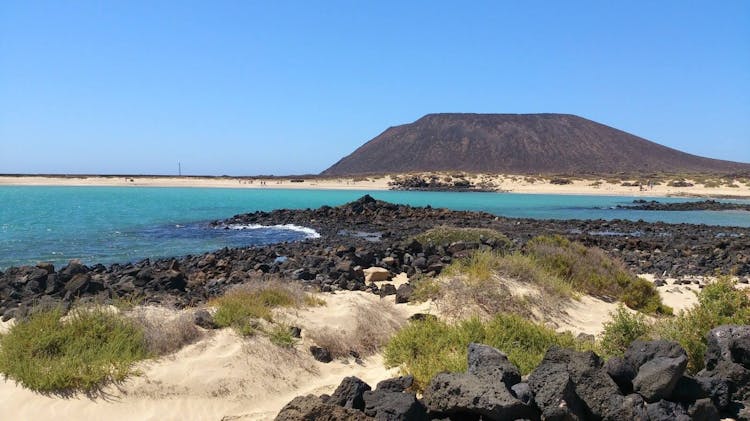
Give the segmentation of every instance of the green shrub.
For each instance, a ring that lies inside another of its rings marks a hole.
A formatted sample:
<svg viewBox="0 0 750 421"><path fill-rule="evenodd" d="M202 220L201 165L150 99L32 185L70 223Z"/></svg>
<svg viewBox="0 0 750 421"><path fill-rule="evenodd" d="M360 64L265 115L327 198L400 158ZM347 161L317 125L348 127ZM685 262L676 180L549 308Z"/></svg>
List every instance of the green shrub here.
<svg viewBox="0 0 750 421"><path fill-rule="evenodd" d="M650 313L661 314L672 314L672 309L663 304L656 288L650 283L637 277L628 271L622 263L609 257L602 250L595 248L588 248L579 243L571 242L560 235L535 237L528 242L525 247L527 254L534 257L541 267L567 282L574 290L605 299L617 299L624 302L628 307Z"/></svg>
<svg viewBox="0 0 750 421"><path fill-rule="evenodd" d="M290 326L283 324L277 324L272 327L267 333L269 338L272 343L278 346L285 348L292 348L296 343L297 339L293 336L292 331Z"/></svg>
<svg viewBox="0 0 750 421"><path fill-rule="evenodd" d="M734 283L727 277L722 277L715 282L708 284L698 295L698 304L691 309L681 312L678 316L661 321L657 326L657 334L662 338L679 342L688 353L689 361L688 367L689 371L694 373L703 369L706 346L706 335L711 329L724 324L750 324L750 299L747 292L736 289Z"/></svg>
<svg viewBox="0 0 750 421"><path fill-rule="evenodd" d="M630 308L639 310L648 314L655 314L670 315L674 313L670 307L663 304L660 296L652 283L642 278L637 277L634 279L629 279L622 285L623 289L619 297L620 301Z"/></svg>
<svg viewBox="0 0 750 421"><path fill-rule="evenodd" d="M297 305L298 301L292 292L283 288L271 286L259 288L238 288L230 291L220 297L214 299L209 303L217 308L213 319L219 327L233 327L241 336L251 336L257 329L258 319L272 321L272 309L279 307L289 307Z"/></svg>
<svg viewBox="0 0 750 421"><path fill-rule="evenodd" d="M495 271L501 276L511 278L521 282L538 286L546 293L555 297L565 298L569 298L575 295L575 293L569 284L555 274L547 271L537 263L534 258L518 252L506 255L499 256Z"/></svg>
<svg viewBox="0 0 750 421"><path fill-rule="evenodd" d="M479 243L480 242L495 242L496 248L506 250L510 248L511 244L510 240L503 234L495 230L484 228L464 228L444 226L440 226L431 229L415 236L414 239L422 244L447 245L458 241Z"/></svg>
<svg viewBox="0 0 750 421"><path fill-rule="evenodd" d="M600 351L605 357L622 356L632 341L639 339L647 339L651 331L651 327L642 314L629 312L623 306L619 306L617 310L610 314L611 320L604 323L604 329L599 344Z"/></svg>
<svg viewBox="0 0 750 421"><path fill-rule="evenodd" d="M412 301L419 302L423 302L436 299L441 295L441 287L439 282L435 278L422 275L417 275L408 281L414 289L412 297Z"/></svg>
<svg viewBox="0 0 750 421"><path fill-rule="evenodd" d="M554 345L568 347L576 347L577 343L570 333L561 334L516 315L498 314L491 321L483 322L474 318L452 324L430 319L412 322L398 332L388 343L384 352L384 359L387 367L400 367L403 372L414 376L416 388L420 390L424 388L435 374L445 371L454 372L466 371L467 365L467 347L470 342L485 343L506 353L511 361L518 366L522 373L528 373L539 364L548 348Z"/></svg>
<svg viewBox="0 0 750 421"><path fill-rule="evenodd" d="M466 277L468 283L483 283L489 280L494 275L496 270L499 266L500 255L498 252L487 250L480 250L471 253L468 257L456 260L450 265L444 269L444 273L449 276L454 276L461 275Z"/></svg>
<svg viewBox="0 0 750 421"><path fill-rule="evenodd" d="M0 372L29 389L41 392L92 391L107 382L120 382L132 373L133 363L147 357L146 345L141 331L122 317L105 309L93 308L76 310L63 319L61 309L37 311L25 320L19 321L11 327L7 334L0 336Z"/></svg>

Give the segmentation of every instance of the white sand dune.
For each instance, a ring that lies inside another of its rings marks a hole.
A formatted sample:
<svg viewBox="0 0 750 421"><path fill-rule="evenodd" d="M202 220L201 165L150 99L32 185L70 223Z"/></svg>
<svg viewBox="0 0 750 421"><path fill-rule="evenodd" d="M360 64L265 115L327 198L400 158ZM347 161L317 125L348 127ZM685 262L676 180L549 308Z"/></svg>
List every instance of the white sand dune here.
<svg viewBox="0 0 750 421"><path fill-rule="evenodd" d="M25 389L11 381L0 382L0 412L4 420L35 420L40 419L83 420L271 420L282 406L297 395L331 393L344 376L357 376L374 386L378 381L397 375L397 371L384 369L381 355L371 356L360 363L339 360L326 364L315 361L306 350L311 343L304 333L327 327L334 327L345 330L354 328L352 321L359 306L380 305L381 299L368 292L343 292L335 294L323 294L328 305L278 314L287 322L303 328L303 339L294 350L285 350L274 345L264 337L242 339L229 329L208 332L204 338L170 356L138 364L141 374L116 387L108 386L100 397L77 396L68 398L41 395ZM584 296L565 305L563 315L554 320L557 329L597 335L602 332L602 325L618 304ZM659 289L666 303L678 310L694 304L696 287L668 285ZM417 312L436 312L431 302L417 305L405 304L395 305L395 315L403 320ZM0 333L9 327L9 323L2 323ZM392 303L393 297L383 299Z"/></svg>
<svg viewBox="0 0 750 421"><path fill-rule="evenodd" d="M241 339L230 328L211 332L203 339L170 356L138 364L141 374L116 387L108 386L99 397L78 396L67 398L43 395L27 390L11 381L0 381L0 412L3 420L35 420L39 419L80 420L257 420L272 419L281 407L297 395L309 393L331 393L345 376L355 375L373 385L396 374L396 370L386 370L379 355L365 359L361 364L339 360L326 364L315 361L306 349L310 345L304 336L306 331L327 326L350 326L357 308L366 305L378 305L379 297L369 293L349 292L332 295L323 295L328 305L296 311L285 315L288 321L302 327L303 341L295 350L284 350L263 337ZM399 305L396 313L404 320L422 307ZM9 323L4 323L0 329L7 329Z"/></svg>

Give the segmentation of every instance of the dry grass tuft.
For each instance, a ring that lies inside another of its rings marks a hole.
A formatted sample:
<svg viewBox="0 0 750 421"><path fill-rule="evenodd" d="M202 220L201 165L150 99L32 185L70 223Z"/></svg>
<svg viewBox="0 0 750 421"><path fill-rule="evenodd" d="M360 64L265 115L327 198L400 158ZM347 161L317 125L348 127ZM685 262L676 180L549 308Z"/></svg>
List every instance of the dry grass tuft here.
<svg viewBox="0 0 750 421"><path fill-rule="evenodd" d="M282 307L289 307L294 308L306 306L314 306L325 305L324 301L305 292L301 285L295 282L286 282L276 279L250 282L235 287L228 291L222 296L212 299L208 304L217 308L213 318L219 327L233 327L241 336L253 336L264 321L273 322L273 310Z"/></svg>
<svg viewBox="0 0 750 421"><path fill-rule="evenodd" d="M329 327L313 330L308 333L308 337L318 346L328 349L334 358L347 357L351 355L357 355L364 357L377 353L404 323L393 304L382 300L357 307L350 330L340 329L333 329Z"/></svg>
<svg viewBox="0 0 750 421"><path fill-rule="evenodd" d="M575 296L573 289L563 280L540 267L532 257L516 253L506 255L491 251L477 251L467 258L456 261L444 271L444 276L425 286L418 285L419 292L423 289L430 293L430 298L434 299L440 313L449 319L460 320L469 317L478 317L486 321L499 313L513 313L529 318L539 315L550 315L559 312L560 303Z"/></svg>
<svg viewBox="0 0 750 421"><path fill-rule="evenodd" d="M195 326L191 313L168 314L165 310L152 307L136 307L126 315L134 324L142 329L147 349L151 355L166 355L177 351L186 345L193 343L202 338L202 332Z"/></svg>

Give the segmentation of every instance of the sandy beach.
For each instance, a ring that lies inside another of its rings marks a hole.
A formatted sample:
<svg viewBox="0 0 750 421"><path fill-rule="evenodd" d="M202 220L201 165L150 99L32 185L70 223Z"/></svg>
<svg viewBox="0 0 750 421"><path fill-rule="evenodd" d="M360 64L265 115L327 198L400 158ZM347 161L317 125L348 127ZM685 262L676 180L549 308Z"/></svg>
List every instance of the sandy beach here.
<svg viewBox="0 0 750 421"><path fill-rule="evenodd" d="M226 188L254 189L387 190L391 188L390 183L405 175L396 175L338 178L322 178L276 177L272 178L250 177L150 176L67 176L5 175L0 177L0 186L70 186L169 187ZM737 180L732 183L735 187L705 185L696 180L686 179L693 187L674 187L665 182L648 187L628 186L636 180L626 180L615 182L602 179L571 179L569 184L552 184L551 179L516 175L486 175L479 174L466 176L469 181L490 183L502 193L590 195L659 197L730 198L746 199L750 198L750 185ZM441 178L447 174L440 174Z"/></svg>

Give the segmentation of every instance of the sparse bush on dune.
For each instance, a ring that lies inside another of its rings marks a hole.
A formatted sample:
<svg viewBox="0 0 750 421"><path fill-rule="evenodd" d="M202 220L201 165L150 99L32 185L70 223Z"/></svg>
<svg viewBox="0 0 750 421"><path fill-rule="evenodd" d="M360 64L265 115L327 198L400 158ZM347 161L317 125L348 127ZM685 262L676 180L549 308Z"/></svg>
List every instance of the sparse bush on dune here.
<svg viewBox="0 0 750 421"><path fill-rule="evenodd" d="M331 354L333 358L347 357L353 354L363 357L375 354L386 344L398 329L402 327L401 316L397 314L392 303L384 301L380 301L373 303L361 304L355 311L350 329L336 329L329 327L312 330L308 333L308 337L318 346L327 349Z"/></svg>
<svg viewBox="0 0 750 421"><path fill-rule="evenodd" d="M698 303L693 307L674 316L650 321L642 315L620 308L611 315L611 320L604 324L604 330L598 344L599 352L608 357L622 355L629 344L636 339L664 339L678 342L688 353L688 370L693 373L700 371L703 367L707 343L706 336L711 329L726 324L750 324L750 297L747 290L736 289L734 282L727 277L720 277L718 280L707 285L698 293Z"/></svg>
<svg viewBox="0 0 750 421"><path fill-rule="evenodd" d="M581 343L576 341L570 333L561 334L543 326L533 323L518 315L499 314L489 321L472 318L453 324L431 319L411 322L394 336L385 348L384 352L385 364L389 367L400 367L402 371L415 377L415 385L418 390L424 387L435 374L445 371L454 372L466 371L467 366L466 354L468 343L475 342L487 344L503 351L513 363L517 365L524 375L537 366L550 346L580 347Z"/></svg>
<svg viewBox="0 0 750 421"><path fill-rule="evenodd" d="M189 344L194 342L201 338L202 334L195 324L192 315L185 312L172 316L158 312L156 309L145 307L136 307L126 315L143 333L145 343L149 354L157 356L169 354L174 352ZM149 310L157 312L157 314L151 314Z"/></svg>
<svg viewBox="0 0 750 421"><path fill-rule="evenodd" d="M747 290L740 290L736 288L734 282L727 277L720 277L717 281L709 284L698 294L698 304L694 307L682 312L675 317L658 322L655 327L655 334L661 338L679 342L687 352L689 360L688 367L689 371L696 372L703 368L706 345L706 335L711 329L724 324L750 324L750 297Z"/></svg>
<svg viewBox="0 0 750 421"><path fill-rule="evenodd" d="M133 322L106 308L95 307L74 310L65 317L60 309L44 310L32 313L28 319L19 321L4 335L0 336L0 372L31 390L42 392L93 391L104 383L122 381L133 372L133 364L149 355L143 332Z"/></svg>
<svg viewBox="0 0 750 421"><path fill-rule="evenodd" d="M506 253L490 250L477 250L467 257L456 260L443 271L444 276L434 281L420 280L416 282L417 297L424 299L435 299L443 312L452 313L452 308L463 313L470 312L473 307L479 307L485 314L490 316L499 312L510 312L530 316L529 304L547 304L543 310L556 310L554 304L582 293L606 299L622 301L628 307L651 314L671 314L671 309L663 304L657 291L651 283L630 273L622 263L609 257L599 249L586 247L559 236L533 238L527 243L523 252ZM514 283L531 286L538 294L513 294Z"/></svg>
<svg viewBox="0 0 750 421"><path fill-rule="evenodd" d="M608 299L618 299L631 308L654 314L672 314L672 309L662 303L657 291L653 285L645 280L640 279L628 271L622 263L609 257L602 251L596 248L588 248L578 243L572 242L561 236L540 236L532 239L525 245L526 253L534 258L542 268L562 279L570 285L574 290L597 297Z"/></svg>
<svg viewBox="0 0 750 421"><path fill-rule="evenodd" d="M280 347L285 348L292 348L296 344L297 340L293 335L291 326L284 324L276 324L267 332L269 340L274 344Z"/></svg>
<svg viewBox="0 0 750 421"><path fill-rule="evenodd" d="M265 281L253 283L243 284L230 290L222 296L213 299L208 303L217 308L213 319L219 327L233 327L241 336L250 336L256 333L260 326L260 320L272 322L273 309L281 307L294 307L323 305L323 301L303 291L301 287L294 283L286 283L278 281Z"/></svg>
<svg viewBox="0 0 750 421"><path fill-rule="evenodd" d="M617 310L610 314L611 319L604 323L604 329L599 341L599 350L604 357L622 356L632 341L639 339L648 339L652 333L650 324L644 315L636 312L628 311L624 306L619 306Z"/></svg>
<svg viewBox="0 0 750 421"><path fill-rule="evenodd" d="M417 285L420 290L432 289L432 297L442 314L452 319L459 319L469 316L491 317L499 313L507 312L532 317L532 307L542 307L548 311L555 312L560 298L571 298L575 293L565 282L545 271L530 258L519 253L504 254L489 250L478 250L466 258L457 260L444 270L444 276L423 286ZM515 287L525 285L531 288L527 291Z"/></svg>
<svg viewBox="0 0 750 421"><path fill-rule="evenodd" d="M412 301L417 302L423 302L436 299L441 295L442 290L441 283L436 278L418 274L408 280L414 289L412 296Z"/></svg>

